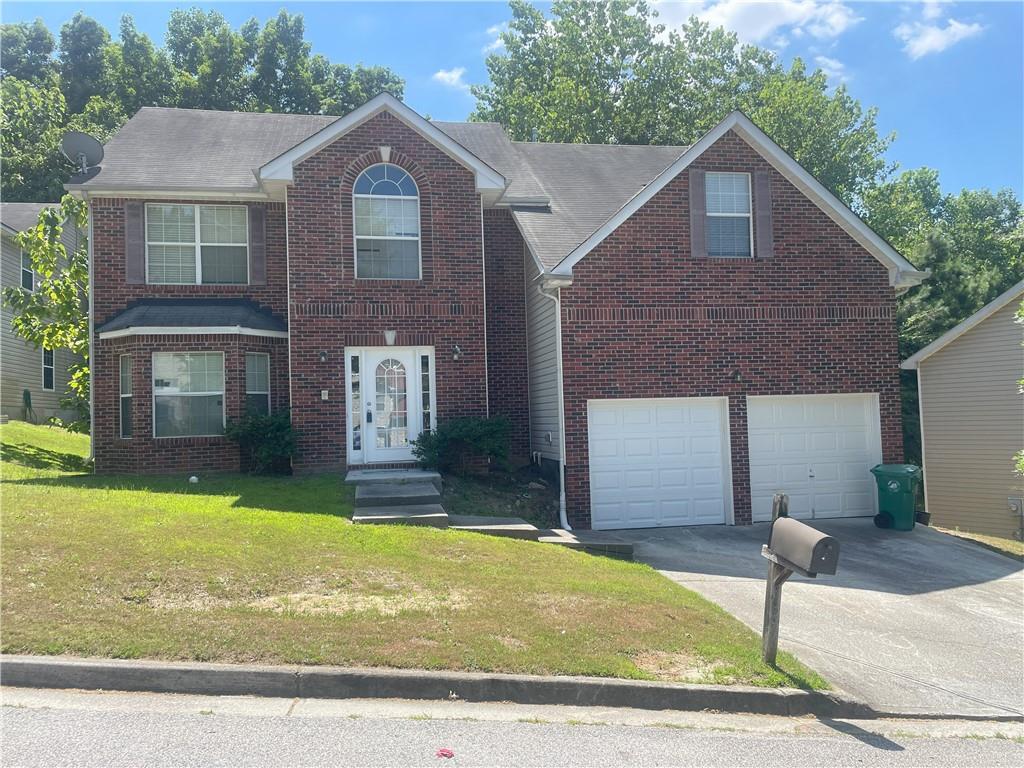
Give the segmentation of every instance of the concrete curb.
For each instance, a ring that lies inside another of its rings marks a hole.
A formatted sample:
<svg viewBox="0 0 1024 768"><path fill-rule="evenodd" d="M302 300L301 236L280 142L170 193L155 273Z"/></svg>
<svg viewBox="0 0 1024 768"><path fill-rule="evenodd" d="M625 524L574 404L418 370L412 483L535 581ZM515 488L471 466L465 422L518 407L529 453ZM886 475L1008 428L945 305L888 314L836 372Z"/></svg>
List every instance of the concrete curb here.
<svg viewBox="0 0 1024 768"><path fill-rule="evenodd" d="M455 697L468 701L637 708L650 710L715 711L786 716L869 719L880 716L867 705L836 694L811 691L732 686L691 685L583 677L558 677L387 669L368 669L310 666L267 666L0 655L0 684L19 687L116 690L211 695L247 695L290 698L384 698L441 700Z"/></svg>

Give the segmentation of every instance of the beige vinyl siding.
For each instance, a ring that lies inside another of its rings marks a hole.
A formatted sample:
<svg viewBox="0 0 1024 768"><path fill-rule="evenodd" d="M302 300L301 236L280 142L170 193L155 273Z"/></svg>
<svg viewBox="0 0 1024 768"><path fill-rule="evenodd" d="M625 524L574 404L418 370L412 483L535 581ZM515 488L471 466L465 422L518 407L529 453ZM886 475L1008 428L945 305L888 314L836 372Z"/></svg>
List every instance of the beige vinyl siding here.
<svg viewBox="0 0 1024 768"><path fill-rule="evenodd" d="M59 402L66 392L68 380L68 368L73 358L67 349L56 350L54 356L54 389L49 391L42 388L42 351L15 334L12 328L13 311L5 306L0 311L2 326L0 333L0 414L22 421L26 418L22 391L29 390L37 422L44 422L60 412ZM0 282L5 287L21 285L21 251L5 231L0 241ZM65 228L63 239L67 248L75 248L76 234L74 228Z"/></svg>
<svg viewBox="0 0 1024 768"><path fill-rule="evenodd" d="M539 453L545 458L560 462L560 442L556 329L555 301L540 294L534 281L539 274L539 269L529 252L524 247L527 317L531 450Z"/></svg>
<svg viewBox="0 0 1024 768"><path fill-rule="evenodd" d="M1021 300L1017 299L921 362L918 372L921 394L927 503L934 525L1005 537L1016 536L1022 520L1010 514L1006 498L1021 495L1022 481L1013 472L1013 455L1024 446L1024 397L1018 392L1018 382L1024 375L1024 328L1013 319Z"/></svg>

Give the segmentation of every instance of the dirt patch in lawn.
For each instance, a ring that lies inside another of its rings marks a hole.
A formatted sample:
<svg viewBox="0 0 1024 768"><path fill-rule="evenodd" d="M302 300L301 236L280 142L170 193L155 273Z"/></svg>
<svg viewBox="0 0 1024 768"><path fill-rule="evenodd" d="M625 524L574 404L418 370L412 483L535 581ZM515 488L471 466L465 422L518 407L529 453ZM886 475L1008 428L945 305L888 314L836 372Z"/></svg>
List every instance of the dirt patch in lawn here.
<svg viewBox="0 0 1024 768"><path fill-rule="evenodd" d="M413 587L397 594L385 595L370 595L347 592L321 593L301 592L270 596L248 603L249 608L276 612L318 615L340 615L374 611L385 616L396 616L403 613L416 612L432 613L463 610L469 603L465 595L456 591L436 592Z"/></svg>
<svg viewBox="0 0 1024 768"><path fill-rule="evenodd" d="M720 661L709 662L691 654L683 652L646 651L635 655L632 658L637 667L661 679L668 679L686 682L703 682L716 677L727 666Z"/></svg>

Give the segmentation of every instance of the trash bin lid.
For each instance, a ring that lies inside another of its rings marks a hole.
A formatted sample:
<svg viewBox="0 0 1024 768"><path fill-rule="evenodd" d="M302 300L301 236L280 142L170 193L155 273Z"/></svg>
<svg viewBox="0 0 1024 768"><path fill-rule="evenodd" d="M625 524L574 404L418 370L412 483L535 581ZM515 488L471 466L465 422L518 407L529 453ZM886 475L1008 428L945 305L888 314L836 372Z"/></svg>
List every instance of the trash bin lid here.
<svg viewBox="0 0 1024 768"><path fill-rule="evenodd" d="M916 465L910 464L879 464L872 468L870 471L877 476L879 475L886 476L915 475L921 473L921 468Z"/></svg>

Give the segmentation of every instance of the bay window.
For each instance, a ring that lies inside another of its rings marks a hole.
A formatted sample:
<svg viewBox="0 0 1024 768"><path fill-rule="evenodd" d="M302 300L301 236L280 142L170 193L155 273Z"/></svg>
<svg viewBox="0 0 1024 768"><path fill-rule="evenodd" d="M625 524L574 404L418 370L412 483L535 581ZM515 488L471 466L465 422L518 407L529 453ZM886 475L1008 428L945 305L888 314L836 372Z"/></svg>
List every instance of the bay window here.
<svg viewBox="0 0 1024 768"><path fill-rule="evenodd" d="M270 413L270 391L269 354L263 353L246 353L246 409L248 413L265 415Z"/></svg>
<svg viewBox="0 0 1024 768"><path fill-rule="evenodd" d="M224 356L221 352L203 353L153 353L153 393L154 437L211 436L223 434L225 425L224 400Z"/></svg>

